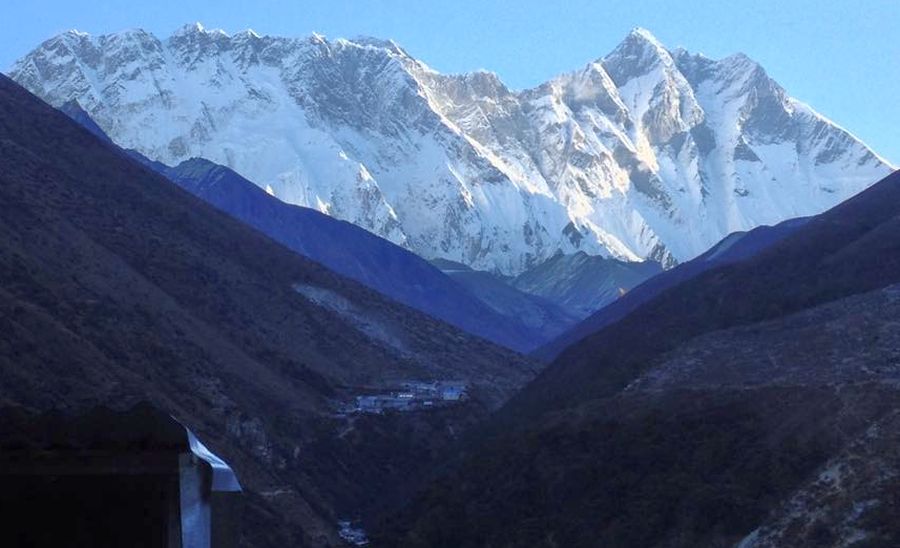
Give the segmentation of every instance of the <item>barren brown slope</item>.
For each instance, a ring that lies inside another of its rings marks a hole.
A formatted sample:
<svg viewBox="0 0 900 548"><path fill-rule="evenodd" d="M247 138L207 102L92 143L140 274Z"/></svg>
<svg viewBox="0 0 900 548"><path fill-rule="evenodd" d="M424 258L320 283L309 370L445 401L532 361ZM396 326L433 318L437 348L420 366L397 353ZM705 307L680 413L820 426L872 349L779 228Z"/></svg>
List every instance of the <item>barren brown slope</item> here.
<svg viewBox="0 0 900 548"><path fill-rule="evenodd" d="M342 454L330 441L340 425L327 418L333 399L346 395L343 387L405 377L469 378L483 407L495 406L531 375L530 364L517 356L390 301L291 252L195 198L121 154L4 77L0 80L0 402L42 409L76 410L98 402L121 406L148 397L188 424L234 466L250 493L243 542L248 545L327 545L335 541L336 506L348 496L332 486L365 483L330 453L316 453L315 447ZM294 290L299 286L316 295L321 307ZM386 460L381 474L396 473Z"/></svg>

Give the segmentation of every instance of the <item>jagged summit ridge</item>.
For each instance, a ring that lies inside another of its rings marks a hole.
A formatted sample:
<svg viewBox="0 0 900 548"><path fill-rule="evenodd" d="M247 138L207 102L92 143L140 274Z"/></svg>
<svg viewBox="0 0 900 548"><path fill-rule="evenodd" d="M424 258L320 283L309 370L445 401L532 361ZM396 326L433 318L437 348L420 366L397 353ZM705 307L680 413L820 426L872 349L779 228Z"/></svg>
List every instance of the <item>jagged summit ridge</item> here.
<svg viewBox="0 0 900 548"><path fill-rule="evenodd" d="M140 29L96 37L73 31L48 40L15 64L9 75L57 107L74 98L117 143L170 165L198 155L232 168L285 201L314 208L363 227L428 258L444 257L480 269L515 274L558 253L583 252L626 260L655 259L669 265L694 257L731 232L822 211L861 190L892 170L890 166L849 133L791 97L754 62L742 54L714 60L679 49L670 51L646 29L634 29L611 54L529 90L512 91L492 72L440 75L391 40L272 37L247 31L231 34L197 24L184 27L162 40Z"/></svg>

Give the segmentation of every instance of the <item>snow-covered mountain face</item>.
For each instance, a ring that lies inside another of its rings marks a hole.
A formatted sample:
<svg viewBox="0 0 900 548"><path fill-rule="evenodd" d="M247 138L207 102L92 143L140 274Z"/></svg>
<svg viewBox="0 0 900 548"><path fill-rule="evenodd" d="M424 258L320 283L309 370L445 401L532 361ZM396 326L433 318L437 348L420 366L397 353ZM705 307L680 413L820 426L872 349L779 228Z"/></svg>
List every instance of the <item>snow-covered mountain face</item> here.
<svg viewBox="0 0 900 548"><path fill-rule="evenodd" d="M249 31L231 35L192 24L161 40L141 29L96 37L72 31L48 40L13 66L10 76L55 106L76 99L116 143L171 165L200 156L232 168L286 202L307 206L359 225L427 258L445 257L476 268L514 275L556 254L580 252L626 260L654 259L669 265L695 257L729 233L821 211L853 195L887 174L893 168L850 134L791 97L754 62L741 54L716 61L680 50L670 52L645 30L635 30L609 55L573 73L562 75L534 89L512 92L494 74L441 75L390 42L368 39L328 41L317 35L302 39L261 36Z"/></svg>

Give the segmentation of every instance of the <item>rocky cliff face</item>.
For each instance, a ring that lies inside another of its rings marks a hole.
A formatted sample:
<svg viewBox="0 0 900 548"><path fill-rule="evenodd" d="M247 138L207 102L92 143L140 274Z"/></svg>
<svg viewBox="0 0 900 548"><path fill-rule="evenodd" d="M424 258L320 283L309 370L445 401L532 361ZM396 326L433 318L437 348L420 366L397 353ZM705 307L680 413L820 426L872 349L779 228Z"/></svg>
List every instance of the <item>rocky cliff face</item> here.
<svg viewBox="0 0 900 548"><path fill-rule="evenodd" d="M232 168L285 201L311 207L358 225L429 258L444 257L484 270L514 275L555 255L579 251L626 260L653 259L669 265L692 258L729 233L821 211L862 190L890 171L890 166L849 133L791 97L754 62L741 54L718 60L666 48L648 32L637 28L609 55L530 90L512 91L490 72L442 76L392 42L368 38L329 41L317 35L301 39L260 36L250 30L233 35L192 24L162 40L140 29L96 37L72 31L46 41L11 68L10 76L57 107L75 98L117 143L171 165L197 155Z"/></svg>

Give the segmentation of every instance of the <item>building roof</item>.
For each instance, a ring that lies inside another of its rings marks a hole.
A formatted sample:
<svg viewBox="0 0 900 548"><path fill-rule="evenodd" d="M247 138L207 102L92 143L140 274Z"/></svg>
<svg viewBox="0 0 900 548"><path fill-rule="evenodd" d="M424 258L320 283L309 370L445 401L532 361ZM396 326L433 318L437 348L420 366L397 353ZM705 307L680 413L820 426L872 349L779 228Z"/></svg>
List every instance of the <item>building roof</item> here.
<svg viewBox="0 0 900 548"><path fill-rule="evenodd" d="M192 452L208 469L212 477L211 487L213 491L242 491L237 477L227 463L207 448L192 431L168 414L149 403L141 403L127 410L115 410L104 407L97 407L83 412L66 414L58 411L36 412L18 406L0 407L0 458L14 458L21 469L45 464L57 457L75 455L91 458L104 458L142 454L163 455ZM160 467L160 459L141 458L129 460L131 466L151 465Z"/></svg>
<svg viewBox="0 0 900 548"><path fill-rule="evenodd" d="M196 436L190 429L184 427L192 453L207 464L210 468L212 477L211 487L212 491L223 492L240 492L242 489L234 472L225 462L207 448Z"/></svg>

